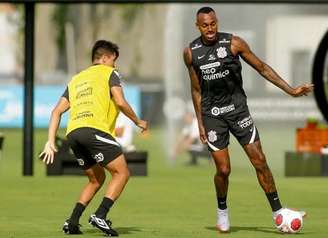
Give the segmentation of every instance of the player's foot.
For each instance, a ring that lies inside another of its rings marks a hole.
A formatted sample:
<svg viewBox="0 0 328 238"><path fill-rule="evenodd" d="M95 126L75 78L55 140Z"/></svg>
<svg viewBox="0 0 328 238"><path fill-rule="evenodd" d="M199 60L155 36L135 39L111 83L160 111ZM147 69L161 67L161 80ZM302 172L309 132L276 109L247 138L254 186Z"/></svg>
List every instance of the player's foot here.
<svg viewBox="0 0 328 238"><path fill-rule="evenodd" d="M65 234L82 234L82 232L80 231L80 227L81 225L80 224L76 225L71 224L69 219L67 219L64 224L62 229Z"/></svg>
<svg viewBox="0 0 328 238"><path fill-rule="evenodd" d="M96 227L102 231L108 236L119 236L117 232L113 229L111 228L112 222L110 220L106 220L98 217L94 214L92 214L89 219L89 224L94 225L92 226Z"/></svg>
<svg viewBox="0 0 328 238"><path fill-rule="evenodd" d="M216 226L219 231L219 232L226 233L230 231L230 225L228 209L220 210L222 209L217 209L217 222Z"/></svg>
<svg viewBox="0 0 328 238"><path fill-rule="evenodd" d="M278 215L282 210L283 209L285 208L282 208L276 211L272 212L273 219L275 222L275 220Z"/></svg>
<svg viewBox="0 0 328 238"><path fill-rule="evenodd" d="M277 216L281 211L283 209L287 209L295 211L300 213L300 214L303 218L307 216L305 215L307 215L305 211L299 211L296 209L284 208L282 208L277 211L273 212L273 218L274 222Z"/></svg>

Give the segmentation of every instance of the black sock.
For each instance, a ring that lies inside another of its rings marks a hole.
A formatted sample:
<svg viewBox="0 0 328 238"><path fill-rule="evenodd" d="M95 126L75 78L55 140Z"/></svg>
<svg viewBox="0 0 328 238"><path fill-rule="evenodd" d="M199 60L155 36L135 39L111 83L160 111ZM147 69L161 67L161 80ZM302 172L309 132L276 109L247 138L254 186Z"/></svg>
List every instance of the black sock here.
<svg viewBox="0 0 328 238"><path fill-rule="evenodd" d="M109 198L105 197L104 197L102 202L99 207L95 213L96 216L100 218L105 219L107 214L109 210L112 206L114 202L114 201Z"/></svg>
<svg viewBox="0 0 328 238"><path fill-rule="evenodd" d="M227 203L226 205L227 196L221 198L219 197L217 197L218 208L222 210L227 209Z"/></svg>
<svg viewBox="0 0 328 238"><path fill-rule="evenodd" d="M69 219L71 224L75 225L79 224L79 218L80 218L82 214L85 209L85 205L84 205L81 203L76 203L75 207L74 208L70 218Z"/></svg>
<svg viewBox="0 0 328 238"><path fill-rule="evenodd" d="M276 192L266 193L267 198L269 202L273 212L277 211L282 208L277 192L275 191Z"/></svg>

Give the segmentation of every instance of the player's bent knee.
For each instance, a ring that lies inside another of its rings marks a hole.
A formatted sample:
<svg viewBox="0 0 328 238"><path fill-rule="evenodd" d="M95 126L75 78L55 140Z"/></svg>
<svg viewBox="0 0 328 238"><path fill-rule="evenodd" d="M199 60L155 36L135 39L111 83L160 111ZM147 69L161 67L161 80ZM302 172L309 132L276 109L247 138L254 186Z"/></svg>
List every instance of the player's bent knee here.
<svg viewBox="0 0 328 238"><path fill-rule="evenodd" d="M221 169L220 167L218 171L217 169L217 174L218 176L227 177L229 176L231 171L229 167L221 167Z"/></svg>
<svg viewBox="0 0 328 238"><path fill-rule="evenodd" d="M130 172L127 168L125 175L126 181L128 181L130 177Z"/></svg>
<svg viewBox="0 0 328 238"><path fill-rule="evenodd" d="M127 182L130 176L130 172L127 166L118 173L121 175Z"/></svg>
<svg viewBox="0 0 328 238"><path fill-rule="evenodd" d="M106 176L107 175L104 174L100 175L97 179L97 180L100 186L102 186L106 178Z"/></svg>
<svg viewBox="0 0 328 238"><path fill-rule="evenodd" d="M91 183L93 187L96 187L94 188L99 189L103 184L105 179L100 180L96 178L92 178L94 179L89 179L89 183Z"/></svg>
<svg viewBox="0 0 328 238"><path fill-rule="evenodd" d="M126 164L125 166L123 166L117 167L117 168L110 171L112 175L113 176L118 177L123 180L128 181L128 180L130 176L130 172Z"/></svg>
<svg viewBox="0 0 328 238"><path fill-rule="evenodd" d="M114 179L121 182L121 183L126 184L128 182L130 175L130 173L128 169L126 170L122 170L116 171L116 172L112 174L113 178Z"/></svg>
<svg viewBox="0 0 328 238"><path fill-rule="evenodd" d="M102 174L97 175L96 180L94 183L98 185L100 187L103 185L106 178L106 177L105 173L100 173Z"/></svg>
<svg viewBox="0 0 328 238"><path fill-rule="evenodd" d="M128 178L130 178L130 174L131 176L130 171L127 167L126 172L127 179Z"/></svg>

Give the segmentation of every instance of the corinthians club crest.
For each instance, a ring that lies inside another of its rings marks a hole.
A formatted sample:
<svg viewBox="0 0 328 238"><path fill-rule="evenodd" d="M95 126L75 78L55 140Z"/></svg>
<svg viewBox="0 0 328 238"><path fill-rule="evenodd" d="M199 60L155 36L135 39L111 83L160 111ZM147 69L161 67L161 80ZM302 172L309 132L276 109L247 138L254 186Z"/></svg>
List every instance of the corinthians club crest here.
<svg viewBox="0 0 328 238"><path fill-rule="evenodd" d="M84 160L82 159L77 159L78 163L80 166L84 166Z"/></svg>
<svg viewBox="0 0 328 238"><path fill-rule="evenodd" d="M99 153L95 155L94 158L97 162L100 162L104 160L104 155L101 153Z"/></svg>
<svg viewBox="0 0 328 238"><path fill-rule="evenodd" d="M217 52L218 59L219 58L225 58L227 55L227 51L225 47L220 47L216 50Z"/></svg>
<svg viewBox="0 0 328 238"><path fill-rule="evenodd" d="M217 136L216 131L211 130L211 131L208 132L208 140L211 142L215 142L217 140Z"/></svg>

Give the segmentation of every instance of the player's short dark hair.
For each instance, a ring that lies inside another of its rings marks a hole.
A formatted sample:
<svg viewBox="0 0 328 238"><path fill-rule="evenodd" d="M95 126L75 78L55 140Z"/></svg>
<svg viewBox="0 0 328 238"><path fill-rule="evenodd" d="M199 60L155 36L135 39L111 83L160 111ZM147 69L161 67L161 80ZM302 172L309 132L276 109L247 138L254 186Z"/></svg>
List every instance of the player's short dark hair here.
<svg viewBox="0 0 328 238"><path fill-rule="evenodd" d="M99 59L106 53L115 54L116 58L119 56L119 47L114 43L109 41L103 40L99 40L97 41L96 41L92 49L92 61Z"/></svg>
<svg viewBox="0 0 328 238"><path fill-rule="evenodd" d="M199 14L204 13L202 14L207 14L211 12L215 12L211 7L205 6L207 7L203 7L198 10L196 15L198 16Z"/></svg>

